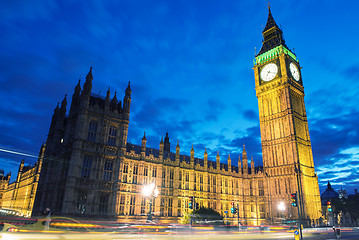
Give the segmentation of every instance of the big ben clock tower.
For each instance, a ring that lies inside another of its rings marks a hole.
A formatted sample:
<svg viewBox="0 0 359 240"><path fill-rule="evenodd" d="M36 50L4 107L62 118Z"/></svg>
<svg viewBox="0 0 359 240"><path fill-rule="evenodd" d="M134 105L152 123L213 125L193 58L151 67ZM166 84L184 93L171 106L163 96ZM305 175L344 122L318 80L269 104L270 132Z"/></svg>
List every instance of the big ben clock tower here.
<svg viewBox="0 0 359 240"><path fill-rule="evenodd" d="M321 212L320 196L317 176L315 172L304 99L304 90L299 61L295 54L285 44L282 31L275 22L269 8L268 20L263 31L263 41L261 49L255 58L254 66L255 84L258 101L263 159L263 164L268 186L268 217L272 219L278 217L283 217L288 219L297 217L297 209L291 206L291 193L298 193L299 208L302 218L316 220L321 217ZM278 206L282 201L287 208L283 213L278 210Z"/></svg>

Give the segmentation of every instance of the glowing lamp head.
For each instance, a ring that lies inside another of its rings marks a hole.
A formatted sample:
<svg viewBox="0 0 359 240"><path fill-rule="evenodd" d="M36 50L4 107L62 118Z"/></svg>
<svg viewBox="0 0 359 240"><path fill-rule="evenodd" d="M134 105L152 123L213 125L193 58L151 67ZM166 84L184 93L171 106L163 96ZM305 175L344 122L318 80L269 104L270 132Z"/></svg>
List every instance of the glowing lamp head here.
<svg viewBox="0 0 359 240"><path fill-rule="evenodd" d="M156 192L158 196L158 191L159 190L155 189L155 185L156 184L152 183L144 186L143 186L142 190L142 194L147 197L151 196L152 194L156 194Z"/></svg>
<svg viewBox="0 0 359 240"><path fill-rule="evenodd" d="M285 210L285 206L284 202L281 202L278 204L278 208L280 211L284 211Z"/></svg>

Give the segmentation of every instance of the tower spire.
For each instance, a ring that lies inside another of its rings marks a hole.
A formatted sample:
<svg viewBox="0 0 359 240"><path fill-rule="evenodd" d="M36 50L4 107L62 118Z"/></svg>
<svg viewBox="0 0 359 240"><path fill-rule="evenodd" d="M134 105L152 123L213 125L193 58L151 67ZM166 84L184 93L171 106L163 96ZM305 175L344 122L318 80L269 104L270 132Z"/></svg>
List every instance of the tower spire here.
<svg viewBox="0 0 359 240"><path fill-rule="evenodd" d="M92 74L92 66L91 66L89 71L86 77L86 80L83 87L83 93L90 95L91 94L92 86L93 75Z"/></svg>
<svg viewBox="0 0 359 240"><path fill-rule="evenodd" d="M260 55L265 52L278 46L282 45L288 48L285 43L285 41L283 37L283 33L276 23L272 15L271 10L269 3L268 4L268 18L265 27L262 32L263 37L263 41L261 49L257 55L257 56Z"/></svg>

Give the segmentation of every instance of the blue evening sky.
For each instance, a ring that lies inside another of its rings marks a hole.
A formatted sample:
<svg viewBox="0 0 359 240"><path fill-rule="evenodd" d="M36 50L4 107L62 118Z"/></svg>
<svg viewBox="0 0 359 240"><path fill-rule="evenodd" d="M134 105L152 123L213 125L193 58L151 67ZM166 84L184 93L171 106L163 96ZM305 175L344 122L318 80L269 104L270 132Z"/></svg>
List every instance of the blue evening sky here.
<svg viewBox="0 0 359 240"><path fill-rule="evenodd" d="M158 148L161 137L168 131L173 152L178 139L182 154L189 154L193 143L196 157L202 157L206 146L211 160L215 160L216 151L220 151L221 161L226 162L229 153L235 166L244 143L249 157L253 156L256 165L262 163L257 100L254 87L253 60L255 53L261 48L262 32L268 16L267 0L228 1L222 0L142 1L136 0L100 1L86 0L56 1L1 1L0 7L0 166L7 174L10 170L14 181L20 161L24 158L27 163L34 163L37 158L15 154L20 153L37 156L40 146L46 139L53 111L67 93L69 102L75 86L81 77L82 85L91 65L93 66L93 92L104 96L110 86L112 97L117 90L117 99L123 99L126 84L131 80L132 102L128 140L139 145L145 130L149 147ZM295 52L300 61L306 95L305 99L315 164L322 193L329 179L335 189L346 188L351 194L359 183L359 43L358 13L359 1L309 0L298 1L282 0L271 0L271 8L274 19L283 31L287 46Z"/></svg>

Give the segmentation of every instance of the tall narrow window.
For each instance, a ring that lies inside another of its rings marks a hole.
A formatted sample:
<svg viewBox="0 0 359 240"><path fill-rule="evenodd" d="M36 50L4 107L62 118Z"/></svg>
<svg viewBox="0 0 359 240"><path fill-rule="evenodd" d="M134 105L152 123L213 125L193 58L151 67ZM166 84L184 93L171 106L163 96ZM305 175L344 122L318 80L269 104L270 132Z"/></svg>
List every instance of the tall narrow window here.
<svg viewBox="0 0 359 240"><path fill-rule="evenodd" d="M89 125L88 131L88 135L87 140L91 142L95 142L96 138L97 124L97 122L95 121L91 121Z"/></svg>
<svg viewBox="0 0 359 240"><path fill-rule="evenodd" d="M99 211L100 214L107 214L108 195L102 195L101 197L100 195Z"/></svg>
<svg viewBox="0 0 359 240"><path fill-rule="evenodd" d="M117 128L113 127L110 127L109 131L108 140L108 145L112 146L116 146L116 140L117 132Z"/></svg>
<svg viewBox="0 0 359 240"><path fill-rule="evenodd" d="M173 208L172 210L173 204L173 200L174 199L170 198L168 200L168 216L172 216L172 214Z"/></svg>
<svg viewBox="0 0 359 240"><path fill-rule="evenodd" d="M141 203L141 215L145 215L146 211L145 210L146 204L145 200L146 201L145 197L143 197Z"/></svg>
<svg viewBox="0 0 359 240"><path fill-rule="evenodd" d="M83 161L82 169L81 174L81 178L88 179L89 179L91 170L92 158L93 157L89 155L85 155Z"/></svg>
<svg viewBox="0 0 359 240"><path fill-rule="evenodd" d="M134 165L133 170L133 174L137 175L138 173L138 165Z"/></svg>
<svg viewBox="0 0 359 240"><path fill-rule="evenodd" d="M135 196L131 196L130 203L130 208L129 215L134 215L135 209L135 203L136 199L135 201Z"/></svg>
<svg viewBox="0 0 359 240"><path fill-rule="evenodd" d="M113 165L112 161L107 160L106 162L105 160L104 170L104 174L103 176L105 177L103 177L105 181L111 181L112 173L112 169Z"/></svg>

